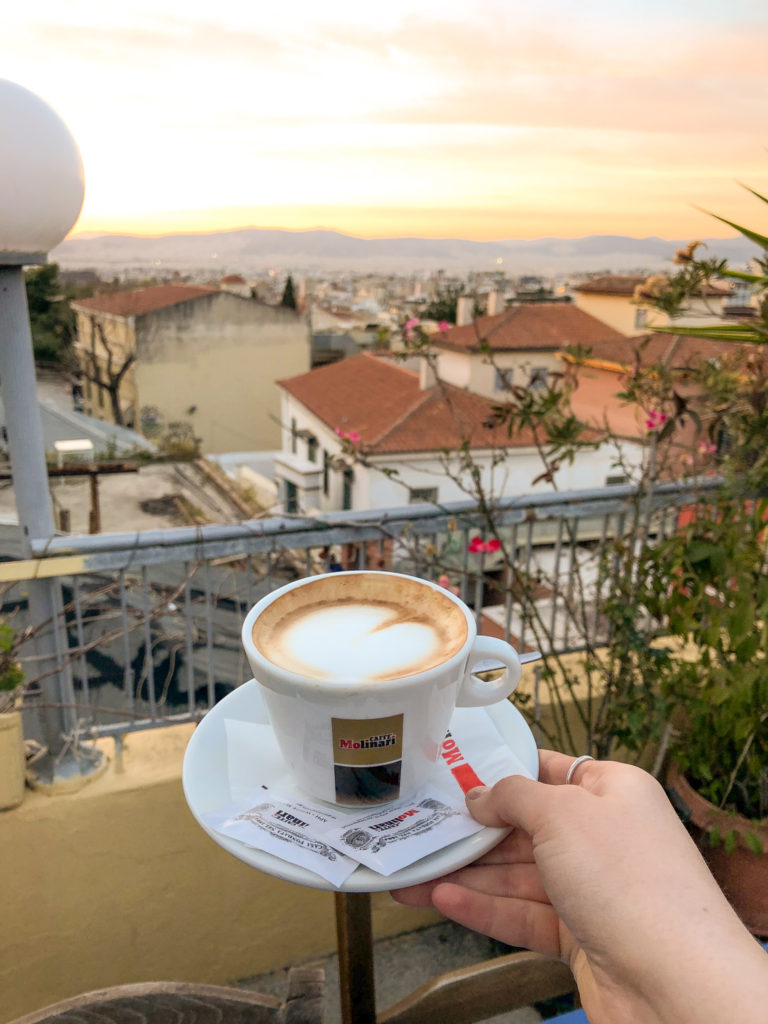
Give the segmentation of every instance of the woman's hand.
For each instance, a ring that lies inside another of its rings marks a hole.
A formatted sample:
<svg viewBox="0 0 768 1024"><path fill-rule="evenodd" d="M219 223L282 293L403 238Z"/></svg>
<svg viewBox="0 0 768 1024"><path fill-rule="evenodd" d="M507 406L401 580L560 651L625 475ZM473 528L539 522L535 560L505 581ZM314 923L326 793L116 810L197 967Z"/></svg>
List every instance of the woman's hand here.
<svg viewBox="0 0 768 1024"><path fill-rule="evenodd" d="M731 910L659 784L641 769L620 763L589 761L577 767L572 785L563 785L573 758L550 751L540 751L540 782L517 776L506 777L492 788L471 791L466 801L471 814L485 826L514 826L509 836L478 861L442 879L392 893L399 902L421 906L431 904L452 920L512 945L532 949L568 961L576 979L582 1003L592 1024L642 1024L649 1022L712 1024L765 1022L768 1011L768 958Z"/></svg>

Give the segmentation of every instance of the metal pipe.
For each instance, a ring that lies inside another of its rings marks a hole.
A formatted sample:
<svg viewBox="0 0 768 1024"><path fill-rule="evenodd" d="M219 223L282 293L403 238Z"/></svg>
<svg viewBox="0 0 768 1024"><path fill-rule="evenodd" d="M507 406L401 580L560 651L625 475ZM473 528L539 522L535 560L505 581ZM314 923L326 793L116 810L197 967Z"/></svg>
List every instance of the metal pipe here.
<svg viewBox="0 0 768 1024"><path fill-rule="evenodd" d="M32 538L51 538L54 532L54 520L49 490L42 427L38 402L31 333L22 267L0 265L0 373L14 491L25 557L32 557ZM43 699L37 708L46 744L52 759L63 753L67 744L66 736L74 733L76 722L74 693L69 667L62 664L60 654L68 648L64 632L61 587L59 579L29 580L27 584L30 624L37 629L32 641ZM67 775L69 769L61 758L52 770Z"/></svg>

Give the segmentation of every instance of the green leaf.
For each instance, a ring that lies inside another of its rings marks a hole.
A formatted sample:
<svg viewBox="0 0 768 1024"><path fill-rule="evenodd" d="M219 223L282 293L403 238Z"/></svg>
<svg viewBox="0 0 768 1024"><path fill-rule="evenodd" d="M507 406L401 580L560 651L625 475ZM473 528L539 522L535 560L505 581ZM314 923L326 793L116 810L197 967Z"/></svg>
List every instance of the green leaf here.
<svg viewBox="0 0 768 1024"><path fill-rule="evenodd" d="M768 250L768 237L762 235L749 229L700 207L696 208L738 231L745 237L755 243L764 250Z"/></svg>
<svg viewBox="0 0 768 1024"><path fill-rule="evenodd" d="M738 840L738 832L735 830L731 830L724 836L724 848L726 853L729 854L733 853L736 848Z"/></svg>
<svg viewBox="0 0 768 1024"><path fill-rule="evenodd" d="M755 855L760 856L764 853L764 846L761 839L757 833L748 830L744 835L744 839L747 846Z"/></svg>

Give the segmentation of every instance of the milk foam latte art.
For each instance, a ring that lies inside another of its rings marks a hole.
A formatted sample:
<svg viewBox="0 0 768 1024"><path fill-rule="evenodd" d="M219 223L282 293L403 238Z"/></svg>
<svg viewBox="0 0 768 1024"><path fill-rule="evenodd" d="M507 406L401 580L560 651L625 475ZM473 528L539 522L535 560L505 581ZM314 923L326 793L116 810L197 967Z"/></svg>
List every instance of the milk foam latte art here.
<svg viewBox="0 0 768 1024"><path fill-rule="evenodd" d="M309 794L332 803L351 806L379 803L407 796L425 782L437 758L454 707L489 704L508 696L520 679L520 662L512 646L494 638L477 637L473 615L463 602L434 583L395 573L365 571L327 574L296 581L265 597L248 613L243 628L243 644L263 696L280 749L298 784ZM471 675L471 666L491 657L507 669L500 679L489 683Z"/></svg>
<svg viewBox="0 0 768 1024"><path fill-rule="evenodd" d="M430 593L427 601L420 585L400 580L388 596L375 589L366 600L364 594L350 593L349 579L341 577L337 592L332 577L322 599L298 604L286 597L274 603L269 612L255 621L253 642L268 659L280 667L307 677L332 682L372 682L409 675L429 669L451 657L466 641L467 627L460 610L436 593ZM308 586L304 596L313 597Z"/></svg>

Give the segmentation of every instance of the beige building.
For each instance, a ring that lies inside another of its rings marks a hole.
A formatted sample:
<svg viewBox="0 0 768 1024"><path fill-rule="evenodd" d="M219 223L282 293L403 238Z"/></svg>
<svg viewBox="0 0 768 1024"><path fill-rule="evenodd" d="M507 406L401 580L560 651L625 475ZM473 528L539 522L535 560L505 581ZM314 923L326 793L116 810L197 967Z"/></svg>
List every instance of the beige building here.
<svg viewBox="0 0 768 1024"><path fill-rule="evenodd" d="M181 422L189 424L206 453L279 448L281 439L280 400L274 380L306 371L310 365L310 334L307 319L290 309L268 305L215 288L173 284L97 296L72 303L77 319L77 347L84 378L84 411L99 418L122 423L149 434L153 426Z"/></svg>
<svg viewBox="0 0 768 1024"><path fill-rule="evenodd" d="M648 304L640 304L634 301L635 290L649 279L644 275L601 275L574 288L576 306L580 310L604 322L628 338L656 327L667 327L671 319L664 313ZM733 292L727 285L708 285L703 296L692 300L684 315L675 321L682 326L707 325L714 323L714 318L722 318Z"/></svg>

